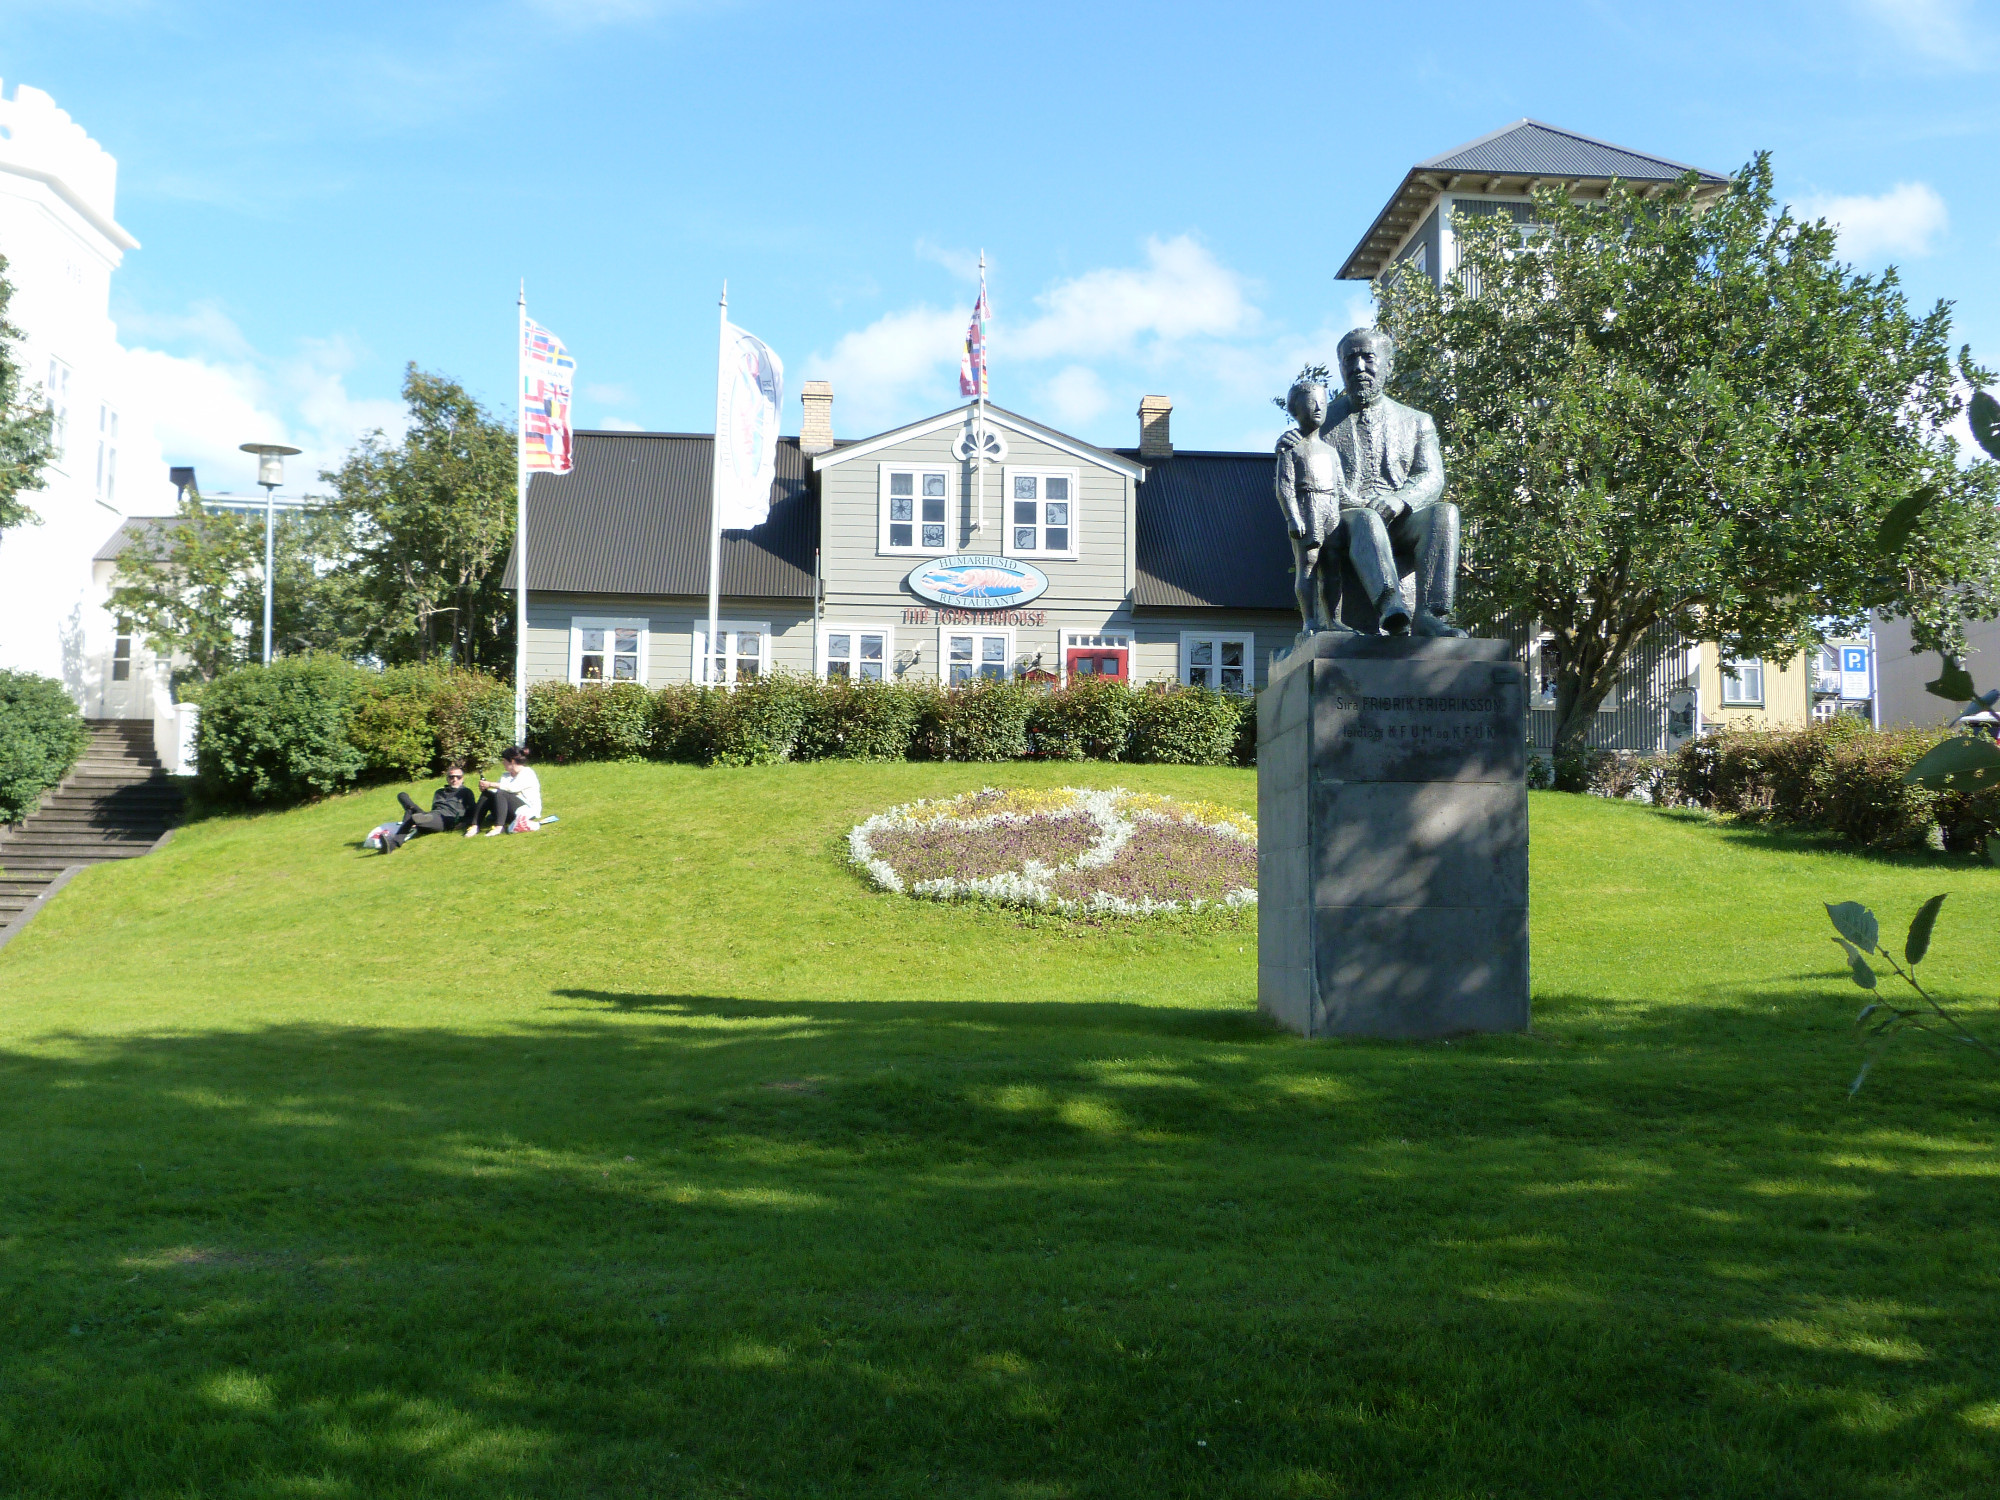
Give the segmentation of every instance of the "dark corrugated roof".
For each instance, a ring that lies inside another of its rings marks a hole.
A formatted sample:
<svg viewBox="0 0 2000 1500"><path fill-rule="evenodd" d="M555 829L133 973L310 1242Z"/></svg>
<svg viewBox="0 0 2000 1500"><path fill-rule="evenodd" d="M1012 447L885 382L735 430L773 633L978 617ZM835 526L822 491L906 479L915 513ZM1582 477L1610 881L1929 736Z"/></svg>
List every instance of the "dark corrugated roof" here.
<svg viewBox="0 0 2000 1500"><path fill-rule="evenodd" d="M1135 607L1295 610L1291 553L1274 492L1274 454L1176 451L1169 459L1145 458L1148 474L1138 488ZM1125 449L1120 455L1138 460L1138 450Z"/></svg>
<svg viewBox="0 0 2000 1500"><path fill-rule="evenodd" d="M1450 174L1485 174L1492 178L1518 178L1512 188L1525 196L1528 182L1606 183L1613 179L1644 184L1674 182L1692 170L1699 174L1706 195L1727 185L1726 177L1526 118L1413 166L1337 273L1337 279L1369 279L1381 271L1407 233L1424 218L1445 189Z"/></svg>
<svg viewBox="0 0 2000 1500"><path fill-rule="evenodd" d="M168 527L182 523L186 518L175 516L130 517L120 523L111 535L95 554L93 561L114 561L126 551L133 539L130 533L134 529L149 537L155 536Z"/></svg>
<svg viewBox="0 0 2000 1500"><path fill-rule="evenodd" d="M1415 171L1436 170L1585 179L1589 180L1615 178L1627 181L1674 181L1694 170L1706 181L1722 184L1726 179L1700 169L1524 118L1517 122L1416 165Z"/></svg>
<svg viewBox="0 0 2000 1500"><path fill-rule="evenodd" d="M575 434L575 466L568 475L535 475L528 493L531 591L685 596L707 594L713 435L580 431ZM771 514L764 524L748 532L723 533L720 592L733 597L812 598L817 513L807 476L809 463L794 437L779 437ZM515 587L515 559L510 550L502 586Z"/></svg>

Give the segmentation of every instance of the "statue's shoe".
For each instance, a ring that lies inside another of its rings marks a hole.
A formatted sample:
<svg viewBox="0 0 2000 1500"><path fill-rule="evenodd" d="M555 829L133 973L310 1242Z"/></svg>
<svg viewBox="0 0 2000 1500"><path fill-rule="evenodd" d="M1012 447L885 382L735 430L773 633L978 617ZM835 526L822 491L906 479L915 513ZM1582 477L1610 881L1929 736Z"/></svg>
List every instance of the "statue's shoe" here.
<svg viewBox="0 0 2000 1500"><path fill-rule="evenodd" d="M1412 618L1408 610L1398 605L1392 605L1389 610L1381 615L1379 624L1383 632L1391 636L1407 636L1412 630Z"/></svg>
<svg viewBox="0 0 2000 1500"><path fill-rule="evenodd" d="M1469 632L1454 626L1448 621L1427 611L1419 611L1410 627L1414 634L1421 637L1442 638L1466 638Z"/></svg>

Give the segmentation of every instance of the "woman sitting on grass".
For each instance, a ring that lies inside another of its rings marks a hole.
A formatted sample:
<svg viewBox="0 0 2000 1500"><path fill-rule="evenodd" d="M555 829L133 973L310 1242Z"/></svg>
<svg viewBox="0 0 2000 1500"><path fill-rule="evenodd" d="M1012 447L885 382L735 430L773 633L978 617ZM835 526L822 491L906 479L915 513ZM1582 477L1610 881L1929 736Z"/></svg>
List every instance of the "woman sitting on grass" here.
<svg viewBox="0 0 2000 1500"><path fill-rule="evenodd" d="M519 746L510 746L501 752L504 776L497 782L480 779L482 791L475 808L472 822L465 832L466 838L475 836L491 815L493 826L487 829L488 836L510 832L520 816L537 823L541 818L542 804L538 776L527 764L527 751Z"/></svg>

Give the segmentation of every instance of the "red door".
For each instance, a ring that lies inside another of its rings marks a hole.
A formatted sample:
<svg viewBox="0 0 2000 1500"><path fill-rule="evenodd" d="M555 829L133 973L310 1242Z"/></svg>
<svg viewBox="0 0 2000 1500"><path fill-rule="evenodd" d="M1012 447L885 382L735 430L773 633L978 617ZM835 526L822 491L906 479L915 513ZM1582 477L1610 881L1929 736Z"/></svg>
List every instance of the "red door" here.
<svg viewBox="0 0 2000 1500"><path fill-rule="evenodd" d="M1068 646L1065 657L1065 676L1071 681L1094 676L1108 677L1129 683L1129 662L1130 648L1126 646L1086 646Z"/></svg>

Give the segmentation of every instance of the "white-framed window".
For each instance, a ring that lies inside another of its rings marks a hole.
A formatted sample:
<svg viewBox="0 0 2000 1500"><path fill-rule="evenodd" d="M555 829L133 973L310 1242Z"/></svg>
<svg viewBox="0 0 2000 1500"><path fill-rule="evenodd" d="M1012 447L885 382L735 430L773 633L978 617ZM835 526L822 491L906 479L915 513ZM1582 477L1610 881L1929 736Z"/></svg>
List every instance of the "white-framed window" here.
<svg viewBox="0 0 2000 1500"><path fill-rule="evenodd" d="M644 617L626 618L572 617L568 676L573 683L620 682L646 683L649 623Z"/></svg>
<svg viewBox="0 0 2000 1500"><path fill-rule="evenodd" d="M1182 632L1180 648L1180 679L1182 683L1238 693L1254 692L1256 684L1254 638L1250 633L1222 633Z"/></svg>
<svg viewBox="0 0 2000 1500"><path fill-rule="evenodd" d="M893 630L887 626L826 622L821 628L819 674L822 679L844 679L852 681L887 681L893 674L894 646Z"/></svg>
<svg viewBox="0 0 2000 1500"><path fill-rule="evenodd" d="M717 627L718 650L713 662L713 676L705 680L703 674L703 656L707 638L707 618L701 616L694 622L691 670L694 682L708 680L724 686L732 686L769 675L771 668L771 630L768 622L719 620Z"/></svg>
<svg viewBox="0 0 2000 1500"><path fill-rule="evenodd" d="M1764 702L1764 664L1761 659L1747 658L1722 658L1720 665L1721 689L1721 703L1725 706L1761 706Z"/></svg>
<svg viewBox="0 0 2000 1500"><path fill-rule="evenodd" d="M1073 631L1065 630L1060 636L1061 680L1066 683L1074 679L1111 676L1130 685L1133 640L1129 634Z"/></svg>
<svg viewBox="0 0 2000 1500"><path fill-rule="evenodd" d="M1530 666L1530 706L1537 709L1555 709L1557 702L1557 679L1560 667L1560 646L1552 635L1543 634L1533 644ZM1615 712L1619 700L1619 687L1614 683L1599 705L1598 712Z"/></svg>
<svg viewBox="0 0 2000 1500"><path fill-rule="evenodd" d="M116 621L112 662L112 680L121 682L130 680L133 652L133 628L130 621L121 618Z"/></svg>
<svg viewBox="0 0 2000 1500"><path fill-rule="evenodd" d="M95 476L96 495L99 500L108 503L115 503L118 445L118 413L107 404L100 404Z"/></svg>
<svg viewBox="0 0 2000 1500"><path fill-rule="evenodd" d="M884 463L878 467L879 501L878 551L885 553L934 554L951 552L954 470L949 467Z"/></svg>
<svg viewBox="0 0 2000 1500"><path fill-rule="evenodd" d="M1073 469L1033 469L1008 465L1002 472L1005 493L1006 555L1016 557L1044 557L1075 558L1078 553L1078 471Z"/></svg>
<svg viewBox="0 0 2000 1500"><path fill-rule="evenodd" d="M48 363L48 375L45 391L52 417L51 446L53 461L57 468L65 468L69 433L69 387L71 371L67 364L59 358L51 356Z"/></svg>
<svg viewBox="0 0 2000 1500"><path fill-rule="evenodd" d="M1010 628L985 628L969 626L940 627L938 654L941 678L948 685L961 685L977 679L1005 680L1013 676L1014 648L1014 630Z"/></svg>

